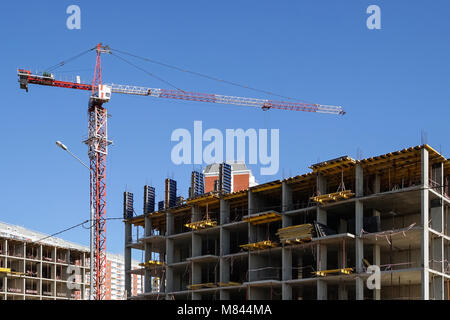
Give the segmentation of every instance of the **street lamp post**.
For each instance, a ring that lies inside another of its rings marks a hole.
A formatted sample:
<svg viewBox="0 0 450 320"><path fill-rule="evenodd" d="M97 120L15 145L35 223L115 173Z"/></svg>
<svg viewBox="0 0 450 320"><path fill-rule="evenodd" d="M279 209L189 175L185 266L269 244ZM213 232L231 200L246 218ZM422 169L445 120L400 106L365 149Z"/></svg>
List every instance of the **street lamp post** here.
<svg viewBox="0 0 450 320"><path fill-rule="evenodd" d="M93 291L94 285L94 246L94 223L95 219L94 214L94 208L92 199L93 193L92 191L93 187L93 183L94 182L90 181L90 292L89 296L90 300L94 299ZM60 141L56 141L56 145L63 150L67 152L80 163L85 167L91 171L90 167L88 166L80 159L75 155ZM91 180L92 175L90 175Z"/></svg>

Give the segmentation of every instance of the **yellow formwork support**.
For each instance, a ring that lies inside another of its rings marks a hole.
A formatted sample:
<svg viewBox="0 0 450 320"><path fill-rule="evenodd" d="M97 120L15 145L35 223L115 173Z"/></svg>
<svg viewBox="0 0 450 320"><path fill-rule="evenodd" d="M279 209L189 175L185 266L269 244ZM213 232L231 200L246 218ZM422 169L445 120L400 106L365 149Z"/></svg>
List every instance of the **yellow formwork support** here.
<svg viewBox="0 0 450 320"><path fill-rule="evenodd" d="M316 271L312 273L315 274L315 275L323 277L332 274L347 274L345 275L351 274L351 273L353 270L353 268L342 268L340 269L326 270Z"/></svg>
<svg viewBox="0 0 450 320"><path fill-rule="evenodd" d="M257 215L251 216L249 216L243 219L243 221L248 222L254 225L268 223L281 220L282 218L280 214L276 212L272 211L268 211L270 212L265 212Z"/></svg>
<svg viewBox="0 0 450 320"><path fill-rule="evenodd" d="M316 196L309 198L313 201L322 204L329 202L336 201L345 200L350 198L354 196L355 194L350 191L352 190L344 190L346 191L341 191L333 193Z"/></svg>
<svg viewBox="0 0 450 320"><path fill-rule="evenodd" d="M277 247L278 245L278 244L269 240L264 240L266 241L261 241L259 242L240 245L240 247L246 250L259 250Z"/></svg>
<svg viewBox="0 0 450 320"><path fill-rule="evenodd" d="M205 229L205 228L214 227L217 225L217 222L210 219L206 219L201 221L193 222L185 224L186 227L194 230Z"/></svg>
<svg viewBox="0 0 450 320"><path fill-rule="evenodd" d="M164 262L160 261L152 260L147 261L149 262L139 263L139 266L144 267L160 266L164 266L165 265Z"/></svg>
<svg viewBox="0 0 450 320"><path fill-rule="evenodd" d="M239 286L242 284L238 282L233 282L229 281L231 282L218 282L218 286L223 287L238 286Z"/></svg>
<svg viewBox="0 0 450 320"><path fill-rule="evenodd" d="M200 284L195 284L189 285L187 286L188 290L198 290L204 288L216 288L217 286L216 284L212 283L202 283Z"/></svg>

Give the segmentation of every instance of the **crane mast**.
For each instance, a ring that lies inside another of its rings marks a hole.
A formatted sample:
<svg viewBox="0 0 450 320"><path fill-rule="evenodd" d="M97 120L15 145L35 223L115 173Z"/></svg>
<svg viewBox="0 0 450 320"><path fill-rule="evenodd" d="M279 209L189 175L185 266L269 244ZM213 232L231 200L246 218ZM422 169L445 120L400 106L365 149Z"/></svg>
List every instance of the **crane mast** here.
<svg viewBox="0 0 450 320"><path fill-rule="evenodd" d="M112 142L108 140L107 129L107 110L102 105L109 100L107 87L103 86L101 80L101 53L107 52L108 48L97 44L97 56L92 88L92 94L89 100L88 113L88 137L84 142L88 147L88 154L90 162L90 174L91 194L90 196L91 206L94 210L94 221L91 222L91 228L94 228L94 256L93 271L93 288L94 292L92 293L96 300L103 300L105 296L106 266L106 159L108 151L108 146Z"/></svg>
<svg viewBox="0 0 450 320"><path fill-rule="evenodd" d="M56 80L50 72L34 73L26 69L18 69L20 87L28 92L28 85L33 84L82 90L91 92L88 109L88 137L84 142L88 147L88 154L90 162L90 199L94 217L92 217L91 226L94 230L94 250L93 263L93 291L91 295L98 300L103 300L105 296L106 264L106 159L108 152L108 147L112 142L108 140L107 127L107 111L103 104L109 101L112 93L146 96L202 102L255 107L265 110L273 109L345 115L343 107L337 106L272 100L183 91L115 84L102 84L101 53L111 53L110 47L100 44L88 51L96 49L96 64L92 84L84 84L79 81L73 82Z"/></svg>

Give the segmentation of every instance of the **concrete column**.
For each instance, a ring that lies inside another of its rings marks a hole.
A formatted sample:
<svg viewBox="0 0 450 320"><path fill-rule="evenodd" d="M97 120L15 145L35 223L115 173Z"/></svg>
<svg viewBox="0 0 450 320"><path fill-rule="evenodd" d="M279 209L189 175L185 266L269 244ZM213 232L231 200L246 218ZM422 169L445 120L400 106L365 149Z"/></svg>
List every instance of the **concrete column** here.
<svg viewBox="0 0 450 320"><path fill-rule="evenodd" d="M124 288L126 292L127 297L130 297L132 292L131 289L131 274L128 273L131 269L131 248L127 246L132 240L132 227L131 223L125 222L125 237L124 258L124 265L125 271L124 278L125 276L124 283Z"/></svg>
<svg viewBox="0 0 450 320"><path fill-rule="evenodd" d="M201 265L198 263L193 263L192 262L191 267L192 275L191 273L192 279L192 284L198 284L202 282L201 275ZM192 292L192 300L201 300L201 295L195 292Z"/></svg>
<svg viewBox="0 0 450 320"><path fill-rule="evenodd" d="M373 187L373 189L375 194L380 193L381 190L380 185L380 181L381 179L379 174L376 174L374 178Z"/></svg>
<svg viewBox="0 0 450 320"><path fill-rule="evenodd" d="M327 247L323 245L318 245L317 248L317 270L326 270L327 268ZM323 280L319 279L317 282L317 300L327 300L327 283Z"/></svg>
<svg viewBox="0 0 450 320"><path fill-rule="evenodd" d="M375 265L380 266L381 264L381 260L380 247L378 244L374 244L376 245L373 245L373 259L372 264ZM373 292L373 296L374 300L380 300L381 296L381 290L379 289L374 289ZM381 217L380 216L380 212L376 210L373 210L373 216Z"/></svg>
<svg viewBox="0 0 450 320"><path fill-rule="evenodd" d="M258 209L258 205L256 197L256 196L249 188L248 195L248 215L254 214L257 213Z"/></svg>
<svg viewBox="0 0 450 320"><path fill-rule="evenodd" d="M220 201L220 224L222 225L230 222L230 207L229 202L221 198Z"/></svg>
<svg viewBox="0 0 450 320"><path fill-rule="evenodd" d="M201 256L202 254L202 240L201 236L195 233L192 233L192 257Z"/></svg>
<svg viewBox="0 0 450 320"><path fill-rule="evenodd" d="M146 268L144 274L144 291L145 293L153 291L152 290L151 271ZM145 258L144 262L148 262L151 258L151 246L149 243L145 243L145 252L144 254Z"/></svg>
<svg viewBox="0 0 450 320"><path fill-rule="evenodd" d="M174 280L173 273L173 268L171 267L166 266L166 275L165 273L166 279L166 288L165 292L168 293L173 292L173 278ZM167 296L166 294L166 299L170 299L168 294Z"/></svg>
<svg viewBox="0 0 450 320"><path fill-rule="evenodd" d="M201 273L201 265L198 263L192 263L192 284L198 284L202 282Z"/></svg>
<svg viewBox="0 0 450 320"><path fill-rule="evenodd" d="M194 205L191 209L192 211L191 216L191 220L192 222L201 221L202 219L201 212L199 207Z"/></svg>
<svg viewBox="0 0 450 320"><path fill-rule="evenodd" d="M323 244L317 244L317 263L316 270L327 270L327 246ZM317 300L327 300L327 283L323 280L319 279L317 282ZM326 194L327 190L327 183L325 177L318 173L316 181L317 189L318 194ZM327 225L327 212L321 207L317 205L316 217L316 221L323 224Z"/></svg>
<svg viewBox="0 0 450 320"><path fill-rule="evenodd" d="M282 227L284 228L292 225L292 217L284 214L285 212L293 209L292 206L293 201L292 190L291 186L289 185L284 181L282 184Z"/></svg>
<svg viewBox="0 0 450 320"><path fill-rule="evenodd" d="M285 181L283 181L282 184L282 210L283 212L287 211L292 210L293 198L292 189L290 185Z"/></svg>
<svg viewBox="0 0 450 320"><path fill-rule="evenodd" d="M222 228L220 230L220 256L226 255L230 253L230 231L226 229Z"/></svg>
<svg viewBox="0 0 450 320"><path fill-rule="evenodd" d="M151 217L148 215L147 214L144 218L144 237L148 237L152 235L152 224Z"/></svg>
<svg viewBox="0 0 450 320"><path fill-rule="evenodd" d="M363 223L364 213L363 204L360 200L355 200L355 205L355 261L356 271L358 274L363 272L364 245L363 241L360 236L361 231L363 228ZM363 196L363 170L360 164L357 163L355 173L355 194L357 198ZM356 300L364 300L364 282L362 278L358 277L357 276L355 286L356 284Z"/></svg>
<svg viewBox="0 0 450 320"><path fill-rule="evenodd" d="M422 190L420 191L421 195L421 223L423 230L421 237L421 263L423 269L421 273L421 292L423 300L429 300L429 189L428 191L429 183L429 157L427 148L421 148L421 170Z"/></svg>
<svg viewBox="0 0 450 320"><path fill-rule="evenodd" d="M166 264L172 264L174 261L174 247L173 240L171 239L166 239Z"/></svg>
<svg viewBox="0 0 450 320"><path fill-rule="evenodd" d="M325 177L321 174L317 174L316 182L317 186L317 190L318 194L322 195L327 193L327 182Z"/></svg>
<svg viewBox="0 0 450 320"><path fill-rule="evenodd" d="M287 247L283 247L282 250L282 280L284 281L293 279L292 278L292 252L291 248ZM282 287L282 299L285 300L291 300L292 298L292 287L289 285L283 282Z"/></svg>
<svg viewBox="0 0 450 320"><path fill-rule="evenodd" d="M253 243L258 241L257 226L255 226L250 223L248 223L248 243Z"/></svg>
<svg viewBox="0 0 450 320"><path fill-rule="evenodd" d="M219 281L222 282L226 283L230 281L230 260L225 258L221 257L219 263ZM221 289L219 293L219 299L222 300L230 300L230 292L227 290Z"/></svg>
<svg viewBox="0 0 450 320"><path fill-rule="evenodd" d="M168 212L166 214L166 236L169 236L174 234L174 218L173 213L169 212Z"/></svg>

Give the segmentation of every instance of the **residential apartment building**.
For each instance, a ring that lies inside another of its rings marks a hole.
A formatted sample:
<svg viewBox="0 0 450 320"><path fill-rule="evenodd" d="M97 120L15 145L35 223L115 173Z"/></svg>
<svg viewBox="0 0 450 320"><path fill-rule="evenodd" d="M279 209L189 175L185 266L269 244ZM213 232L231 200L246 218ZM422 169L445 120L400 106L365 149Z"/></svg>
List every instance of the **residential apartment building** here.
<svg viewBox="0 0 450 320"><path fill-rule="evenodd" d="M89 290L90 260L89 247L80 245L15 225L0 222L0 300L76 300L89 299ZM106 293L106 299L120 300L125 298L124 283L125 274L123 256L116 254L107 253ZM133 275L132 287L131 291L127 296L141 294L141 275ZM132 261L132 268L138 269L138 261ZM71 274L76 284L71 283Z"/></svg>

